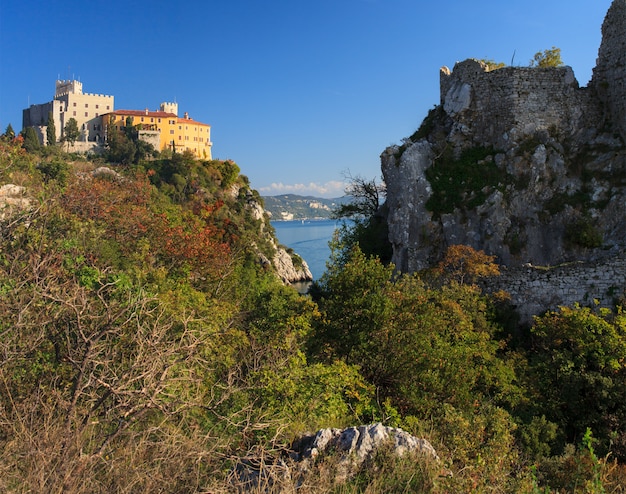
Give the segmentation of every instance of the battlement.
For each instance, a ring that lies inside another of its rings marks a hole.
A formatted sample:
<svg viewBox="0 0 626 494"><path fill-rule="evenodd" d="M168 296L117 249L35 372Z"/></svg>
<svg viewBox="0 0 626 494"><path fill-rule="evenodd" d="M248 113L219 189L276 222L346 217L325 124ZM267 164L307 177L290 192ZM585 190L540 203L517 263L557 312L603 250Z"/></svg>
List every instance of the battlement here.
<svg viewBox="0 0 626 494"><path fill-rule="evenodd" d="M160 111L178 116L178 104L175 102L164 102L160 104Z"/></svg>
<svg viewBox="0 0 626 494"><path fill-rule="evenodd" d="M82 94L82 84L80 81L72 80L57 80L55 86L55 98L61 96L68 94Z"/></svg>
<svg viewBox="0 0 626 494"><path fill-rule="evenodd" d="M83 93L83 96L95 97L104 98L113 98L113 96L111 95L100 94L92 93Z"/></svg>
<svg viewBox="0 0 626 494"><path fill-rule="evenodd" d="M82 82L74 80L57 80L55 86L55 99L66 96L70 94L85 96L89 97L108 98L114 98L110 95L91 93L83 93L83 87Z"/></svg>

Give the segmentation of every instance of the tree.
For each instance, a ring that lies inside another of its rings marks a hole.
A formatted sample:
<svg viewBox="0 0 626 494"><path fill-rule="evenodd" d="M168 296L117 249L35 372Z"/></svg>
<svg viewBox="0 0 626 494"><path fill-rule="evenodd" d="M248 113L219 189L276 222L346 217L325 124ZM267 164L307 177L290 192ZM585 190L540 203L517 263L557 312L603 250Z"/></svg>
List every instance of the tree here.
<svg viewBox="0 0 626 494"><path fill-rule="evenodd" d="M67 145L73 145L80 136L80 131L76 119L70 118L64 128L64 133L63 140L69 144Z"/></svg>
<svg viewBox="0 0 626 494"><path fill-rule="evenodd" d="M11 124L9 123L5 131L4 136L10 139L16 138L15 137L15 132Z"/></svg>
<svg viewBox="0 0 626 494"><path fill-rule="evenodd" d="M495 256L486 255L483 251L477 251L470 246L464 245L452 245L447 250L443 260L437 266L436 271L448 280L453 280L461 284L467 283L473 284L480 278L500 275L498 264L494 264Z"/></svg>
<svg viewBox="0 0 626 494"><path fill-rule="evenodd" d="M558 425L561 444L578 442L589 426L595 435L598 439L604 455L609 449L622 461L626 456L626 433L623 428L626 418L626 315L620 310L615 314L607 309L594 310L587 307L575 306L571 308L564 307L536 318L532 333L532 347L529 353L529 382L537 395L534 416L544 415L549 421Z"/></svg>
<svg viewBox="0 0 626 494"><path fill-rule="evenodd" d="M368 180L360 176L352 177L349 173L346 178L350 181L345 190L346 195L352 197L352 201L342 205L332 213L334 218L355 218L370 217L377 213L380 208L382 199L386 191L385 183L377 183L376 179Z"/></svg>
<svg viewBox="0 0 626 494"><path fill-rule="evenodd" d="M379 183L374 179L369 180L359 176L354 177L347 175L350 182L344 192L353 199L350 202L343 204L333 212L332 217L336 219L347 218L351 223L345 223L340 229L339 236L346 252L358 245L362 252L369 256L378 256L382 260L386 262L391 259L392 251L388 238L388 230L386 221L381 211L383 201L386 191L384 182Z"/></svg>
<svg viewBox="0 0 626 494"><path fill-rule="evenodd" d="M23 147L29 152L33 152L38 150L42 147L37 133L33 127L26 127L22 132L23 140L24 138Z"/></svg>
<svg viewBox="0 0 626 494"><path fill-rule="evenodd" d="M47 146L56 146L56 129L52 111L48 113L48 114L48 120L46 133L47 137Z"/></svg>
<svg viewBox="0 0 626 494"><path fill-rule="evenodd" d="M546 68L553 67L559 67L564 65L564 64L561 58L561 48L552 47L551 49L547 49L542 52L537 52L531 60L530 63L530 67Z"/></svg>

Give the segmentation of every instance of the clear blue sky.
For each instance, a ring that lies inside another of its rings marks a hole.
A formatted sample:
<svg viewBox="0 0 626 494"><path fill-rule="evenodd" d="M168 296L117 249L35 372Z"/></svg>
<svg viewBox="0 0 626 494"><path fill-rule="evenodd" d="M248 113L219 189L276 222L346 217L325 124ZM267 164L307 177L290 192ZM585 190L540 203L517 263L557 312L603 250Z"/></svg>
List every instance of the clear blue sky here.
<svg viewBox="0 0 626 494"><path fill-rule="evenodd" d="M601 38L601 24L612 0L449 1L389 0L185 0L31 1L0 0L0 131L10 124L20 131L23 107L52 100L57 77L81 79L85 92L114 95L116 109L156 109L161 102L177 100L181 113L212 125L213 157L236 161L253 186L265 196L291 192L331 197L342 195L345 172L367 178L381 177L379 156L384 149L414 132L430 108L439 103L439 69L470 57L526 65L536 52L556 46L561 48L563 61L572 67L581 86L589 81Z"/></svg>

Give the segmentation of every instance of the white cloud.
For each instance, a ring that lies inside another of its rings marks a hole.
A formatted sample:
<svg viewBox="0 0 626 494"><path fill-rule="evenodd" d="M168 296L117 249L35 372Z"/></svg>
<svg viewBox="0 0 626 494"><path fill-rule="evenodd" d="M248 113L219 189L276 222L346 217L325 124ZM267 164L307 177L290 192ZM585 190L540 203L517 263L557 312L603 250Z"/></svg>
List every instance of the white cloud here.
<svg viewBox="0 0 626 494"><path fill-rule="evenodd" d="M272 183L272 185L256 188L262 195L269 196L284 194L310 195L320 197L333 198L343 196L347 183L342 181L330 181L323 184L316 183L302 184L303 183L295 184Z"/></svg>

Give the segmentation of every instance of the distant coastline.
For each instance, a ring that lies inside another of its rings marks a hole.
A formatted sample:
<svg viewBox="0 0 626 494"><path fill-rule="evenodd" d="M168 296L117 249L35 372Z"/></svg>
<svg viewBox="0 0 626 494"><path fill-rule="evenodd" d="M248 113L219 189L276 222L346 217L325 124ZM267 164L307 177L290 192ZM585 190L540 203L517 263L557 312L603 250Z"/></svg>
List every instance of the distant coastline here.
<svg viewBox="0 0 626 494"><path fill-rule="evenodd" d="M350 200L349 197L334 198L330 199L311 196L302 196L294 194L284 194L276 196L263 196L264 206L265 210L269 213L272 221L325 220L332 219L332 213L342 204Z"/></svg>

